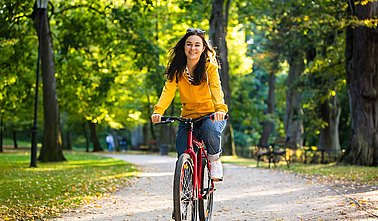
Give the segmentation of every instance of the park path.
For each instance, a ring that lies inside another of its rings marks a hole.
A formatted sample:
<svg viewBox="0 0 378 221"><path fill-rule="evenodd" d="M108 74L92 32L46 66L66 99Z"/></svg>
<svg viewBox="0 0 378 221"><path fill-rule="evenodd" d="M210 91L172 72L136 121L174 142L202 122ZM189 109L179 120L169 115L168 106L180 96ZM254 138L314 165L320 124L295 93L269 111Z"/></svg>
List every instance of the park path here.
<svg viewBox="0 0 378 221"><path fill-rule="evenodd" d="M247 221L251 220L262 221L274 220L278 221L313 220L319 221L326 220L356 220L363 221L377 220L376 217L369 216L367 212L352 204L348 197L358 197L360 201L377 211L378 205L373 203L378 203L378 191L376 187L368 190L358 191L356 187L350 188L355 190L354 193L344 187L337 188L292 174L280 171L261 168L253 168L224 164L225 181L217 185L217 190L215 194L215 203L213 221ZM107 154L106 155L127 161L139 166L143 172L139 177L131 180L130 185L120 190L113 195L64 214L63 217L53 220L62 221L87 221L91 220L102 221L108 220L123 221L166 221L170 220L172 209L172 183L175 159L167 156L147 155ZM341 190L346 192L340 195Z"/></svg>

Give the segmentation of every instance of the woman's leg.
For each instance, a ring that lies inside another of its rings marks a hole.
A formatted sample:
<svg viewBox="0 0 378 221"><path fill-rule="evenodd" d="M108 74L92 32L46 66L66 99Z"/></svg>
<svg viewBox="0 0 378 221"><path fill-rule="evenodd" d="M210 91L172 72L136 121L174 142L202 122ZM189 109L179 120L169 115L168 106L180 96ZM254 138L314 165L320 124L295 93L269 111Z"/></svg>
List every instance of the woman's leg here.
<svg viewBox="0 0 378 221"><path fill-rule="evenodd" d="M210 175L212 180L217 181L223 181L223 169L222 164L220 160L220 155L222 151L221 144L221 139L222 139L221 135L226 125L226 121L213 121L207 118L200 127L198 134L204 142L206 146L209 160L211 164Z"/></svg>
<svg viewBox="0 0 378 221"><path fill-rule="evenodd" d="M176 150L178 155L177 155L178 157L185 152L185 151L187 147L187 138L188 128L186 124L180 122L177 134L176 135Z"/></svg>
<svg viewBox="0 0 378 221"><path fill-rule="evenodd" d="M206 119L202 124L199 129L197 133L199 137L198 138L203 140L206 146L210 159L210 161L214 161L218 159L222 151L221 142L222 138L221 136L226 124L226 120L220 121L213 121L209 119ZM217 159L211 159L211 157L212 157Z"/></svg>

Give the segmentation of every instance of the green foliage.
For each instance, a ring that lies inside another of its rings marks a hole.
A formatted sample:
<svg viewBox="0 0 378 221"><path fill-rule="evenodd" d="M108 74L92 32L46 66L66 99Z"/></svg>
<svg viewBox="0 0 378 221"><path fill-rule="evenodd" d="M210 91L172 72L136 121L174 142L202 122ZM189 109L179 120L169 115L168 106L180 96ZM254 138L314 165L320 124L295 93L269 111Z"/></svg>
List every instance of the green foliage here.
<svg viewBox="0 0 378 221"><path fill-rule="evenodd" d="M258 75L258 72L254 72L254 74L250 74L242 76L231 76L231 87L233 88L231 98L232 96L231 104L230 113L232 113L231 121L234 126L236 142L237 146L238 145L246 146L255 144L258 142L258 138L257 134L261 129L259 123L264 111L265 107L264 100L267 96L266 87L262 85L263 80L260 80L259 77L264 77Z"/></svg>
<svg viewBox="0 0 378 221"><path fill-rule="evenodd" d="M97 124L99 134L110 128L131 130L138 125L148 123L154 105L159 97L165 79L163 75L167 62L169 51L183 34L188 27L198 27L208 31L212 0L160 1L141 0L135 1L80 1L50 1L49 13L51 33L54 41L55 63L60 115L62 129L77 133L82 132L84 123L89 120ZM227 40L230 69L230 80L232 99L230 107L231 120L234 126L237 145L246 146L258 143L261 132L261 122L268 119L275 121L275 130L270 139L284 134L284 124L286 87L285 83L288 67L287 60L295 53L306 53L306 73L295 85L302 95L302 104L304 108L306 139L316 143L319 129L326 125L317 117L317 106L335 93L341 101L342 109L340 122L341 128L341 141L347 141L349 124L348 101L345 86L345 73L343 69L344 29L346 25L368 23L373 27L375 21L359 21L346 15L347 2L339 1L286 1L236 0L231 3ZM0 111L6 127L21 130L29 129L33 118L34 91L37 50L37 38L31 18L34 2L7 0L1 3L0 22ZM276 77L275 108L274 114L265 115L268 89L268 76L273 73ZM179 114L180 100L175 99L169 112ZM39 102L41 107L42 97L40 92ZM39 117L43 108L39 108Z"/></svg>
<svg viewBox="0 0 378 221"><path fill-rule="evenodd" d="M0 214L3 219L16 220L43 220L48 218L55 217L66 208L71 208L89 202L112 192L126 185L127 180L136 175L137 169L123 161L99 156L80 153L64 153L69 162L59 163L40 163L38 168L29 168L30 158L29 154L14 153L16 154L4 154L0 155L0 184L2 187L0 194L0 204L3 205L0 209Z"/></svg>
<svg viewBox="0 0 378 221"><path fill-rule="evenodd" d="M0 49L1 53L0 60L0 115L4 122L5 126L17 129L24 129L29 127L26 125L31 123L33 114L32 108L34 103L34 92L35 70L37 42L36 36L31 35L27 33L34 34L33 29L30 25L26 16L31 10L31 6L30 2L24 1L19 1L15 4L11 1L7 1L1 4L0 23ZM27 49L35 49L35 51L30 51Z"/></svg>
<svg viewBox="0 0 378 221"><path fill-rule="evenodd" d="M341 128L340 137L346 138L348 134L349 116L348 118L349 109L346 97L344 57L344 32L345 24L351 22L347 14L347 2L337 1L268 1L270 2L256 0L252 1L236 1L239 9L239 21L244 24L244 28L250 32L248 36L249 48L249 54L254 58L254 71L260 70L267 75L271 73L278 73L285 69L277 67L274 63L284 64L298 54L307 55L303 58L307 68L304 76L295 80L295 84L289 86L301 94L301 104L305 111L304 118L305 139L314 145L318 142L320 129L328 125L319 118L319 106L325 102L329 102L329 98L336 96L343 101L342 105ZM285 106L282 102L285 98L285 84L277 78L276 83L276 127L277 133L282 135ZM347 138L341 146L346 146Z"/></svg>
<svg viewBox="0 0 378 221"><path fill-rule="evenodd" d="M328 101L337 96L337 99L342 101L338 103L345 104L342 107L345 117L349 112L349 108L346 104L348 104L345 75L344 57L339 54L343 53L343 46L345 43L344 36L337 35L334 43L328 45L325 43L318 50L319 52L316 59L309 64L304 76L297 82L297 86L302 92L302 101L304 109L304 119L306 123L306 138L311 145L316 145L317 136L319 135L319 129L327 126L327 124L319 118L319 107L324 103L328 103L332 108L336 108ZM342 136L347 136L348 131L346 127L345 130L340 130ZM342 145L343 146L347 146L346 139Z"/></svg>
<svg viewBox="0 0 378 221"><path fill-rule="evenodd" d="M61 71L59 77L59 89L63 94L64 99L61 100L62 110L67 111L72 119L72 115L79 115L75 118L90 120L95 123L106 122L110 127L117 128L127 127L132 128L135 124L139 123L140 113L145 112L146 95L151 88L142 84L152 75L156 75L160 71L159 60L160 49L153 44L153 36L150 35L153 25L147 17L153 8L146 10L144 2L134 3L129 3L129 7L123 7L115 5L109 5L105 7L104 3L98 2L94 4L63 11L68 5L60 4L62 13L57 13L54 17L57 27L56 31L61 37L62 41L59 42L59 67Z"/></svg>

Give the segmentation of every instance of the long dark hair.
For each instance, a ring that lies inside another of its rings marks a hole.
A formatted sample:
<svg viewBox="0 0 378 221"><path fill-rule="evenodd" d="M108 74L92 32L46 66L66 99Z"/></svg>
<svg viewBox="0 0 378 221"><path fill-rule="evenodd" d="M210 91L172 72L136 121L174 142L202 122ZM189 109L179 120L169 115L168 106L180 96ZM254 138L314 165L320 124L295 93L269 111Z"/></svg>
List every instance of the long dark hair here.
<svg viewBox="0 0 378 221"><path fill-rule="evenodd" d="M194 68L193 75L194 73L193 81L192 85L198 85L202 83L207 81L206 70L206 66L208 62L212 62L217 64L215 50L211 46L205 39L204 31L197 29L187 29L189 30L178 42L170 51L170 59L167 67L164 73L167 75L167 79L171 81L176 80L176 83L183 76L187 63L187 58L185 52L185 48L184 50L186 40L189 36L193 35L197 35L202 39L204 50L202 53L198 62Z"/></svg>

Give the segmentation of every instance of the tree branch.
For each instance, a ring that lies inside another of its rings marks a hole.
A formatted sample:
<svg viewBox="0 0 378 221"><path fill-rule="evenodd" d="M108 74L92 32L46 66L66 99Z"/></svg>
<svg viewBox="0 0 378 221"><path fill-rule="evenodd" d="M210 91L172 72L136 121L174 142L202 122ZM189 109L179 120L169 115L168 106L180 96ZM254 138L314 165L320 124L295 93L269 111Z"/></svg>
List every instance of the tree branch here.
<svg viewBox="0 0 378 221"><path fill-rule="evenodd" d="M65 12L66 11L73 9L83 8L87 8L91 10L96 12L101 15L106 16L105 12L102 12L90 5L75 5L73 6L72 6L65 8L60 11L56 12L53 12L52 15L55 14L53 15L57 14L61 14Z"/></svg>

